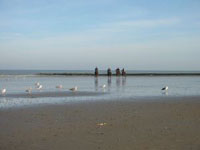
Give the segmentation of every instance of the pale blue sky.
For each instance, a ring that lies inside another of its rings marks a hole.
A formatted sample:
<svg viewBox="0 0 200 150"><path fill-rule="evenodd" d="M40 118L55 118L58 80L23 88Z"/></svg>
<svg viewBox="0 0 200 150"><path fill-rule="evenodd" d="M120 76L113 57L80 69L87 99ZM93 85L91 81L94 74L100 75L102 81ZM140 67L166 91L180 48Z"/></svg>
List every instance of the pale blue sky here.
<svg viewBox="0 0 200 150"><path fill-rule="evenodd" d="M139 0L50 0L0 0L0 69L92 69L97 66L101 69L124 67L127 69L146 70L200 70L200 0Z"/></svg>

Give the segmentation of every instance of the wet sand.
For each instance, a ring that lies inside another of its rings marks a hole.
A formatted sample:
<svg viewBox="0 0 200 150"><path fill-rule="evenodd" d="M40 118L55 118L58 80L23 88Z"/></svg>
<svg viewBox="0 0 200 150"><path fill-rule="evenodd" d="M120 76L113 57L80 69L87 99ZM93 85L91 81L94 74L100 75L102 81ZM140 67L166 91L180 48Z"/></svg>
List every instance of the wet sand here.
<svg viewBox="0 0 200 150"><path fill-rule="evenodd" d="M106 92L96 92L80 91L75 91L77 92L69 91L63 91L59 90L61 91L53 91L49 92L41 91L43 92L38 91L38 92L27 93L23 92L25 93L21 93L9 94L9 93L4 96L5 95L0 95L0 99L3 98L33 98L50 97L75 97L90 96L94 96L106 94Z"/></svg>
<svg viewBox="0 0 200 150"><path fill-rule="evenodd" d="M184 98L162 98L140 99L133 101L131 99L127 100L107 101L92 101L76 103L70 103L63 105L53 105L0 110L0 150L96 150L100 149L105 150L185 150L200 150L200 97L186 97Z"/></svg>

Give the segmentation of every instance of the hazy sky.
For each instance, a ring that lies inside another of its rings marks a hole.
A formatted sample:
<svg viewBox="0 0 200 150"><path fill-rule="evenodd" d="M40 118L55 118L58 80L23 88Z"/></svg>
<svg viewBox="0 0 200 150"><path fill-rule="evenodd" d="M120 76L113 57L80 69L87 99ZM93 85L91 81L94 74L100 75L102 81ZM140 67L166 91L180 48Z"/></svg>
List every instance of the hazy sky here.
<svg viewBox="0 0 200 150"><path fill-rule="evenodd" d="M92 69L97 66L101 69L124 67L127 69L146 70L200 70L200 0L105 0L0 0L0 69Z"/></svg>

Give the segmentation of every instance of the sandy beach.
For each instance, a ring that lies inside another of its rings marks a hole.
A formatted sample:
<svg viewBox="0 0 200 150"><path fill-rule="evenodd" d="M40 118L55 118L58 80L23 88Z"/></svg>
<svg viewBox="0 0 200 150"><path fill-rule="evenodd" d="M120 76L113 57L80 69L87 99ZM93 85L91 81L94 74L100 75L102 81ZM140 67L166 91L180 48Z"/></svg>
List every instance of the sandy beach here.
<svg viewBox="0 0 200 150"><path fill-rule="evenodd" d="M92 101L76 103L68 103L64 105L45 105L34 107L28 107L12 109L4 109L0 110L0 150L67 150L94 150L98 149L107 150L188 150L200 150L200 97L168 98L162 97L164 98L139 99L134 101L130 99L125 100L101 101Z"/></svg>

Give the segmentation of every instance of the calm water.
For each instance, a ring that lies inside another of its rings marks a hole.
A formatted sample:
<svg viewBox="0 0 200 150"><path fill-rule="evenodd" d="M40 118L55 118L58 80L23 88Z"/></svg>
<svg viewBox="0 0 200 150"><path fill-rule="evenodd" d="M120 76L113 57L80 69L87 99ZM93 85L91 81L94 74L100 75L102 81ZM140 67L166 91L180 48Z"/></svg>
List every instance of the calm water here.
<svg viewBox="0 0 200 150"><path fill-rule="evenodd" d="M69 97L31 98L8 98L5 96L0 96L0 108L5 108L22 106L26 106L42 104L48 104L65 103L74 101L97 100L108 100L130 98L141 97L164 96L185 96L200 95L200 76L155 76L157 77L149 76L142 76L116 77L109 78L107 77L100 77L96 78L91 76L42 76L34 75L35 73L29 71L28 73L18 72L11 71L11 73L5 72L4 73L0 72L0 88L6 87L8 94L24 93L25 89L31 86L34 92L39 92L34 89L34 84L39 81L43 86L43 90L40 92L50 92L59 90L55 88L56 85L63 84L64 90L68 91L68 89L77 85L79 87L79 91L96 92L104 92L105 94L95 96ZM166 85L170 87L167 93L163 93L160 89ZM100 86L104 84L108 85L104 91Z"/></svg>

